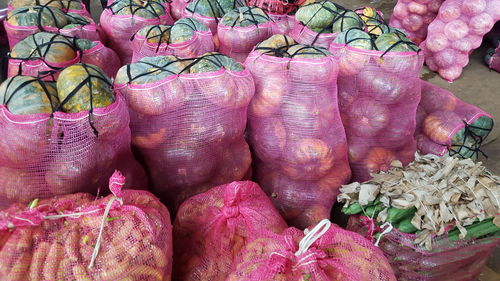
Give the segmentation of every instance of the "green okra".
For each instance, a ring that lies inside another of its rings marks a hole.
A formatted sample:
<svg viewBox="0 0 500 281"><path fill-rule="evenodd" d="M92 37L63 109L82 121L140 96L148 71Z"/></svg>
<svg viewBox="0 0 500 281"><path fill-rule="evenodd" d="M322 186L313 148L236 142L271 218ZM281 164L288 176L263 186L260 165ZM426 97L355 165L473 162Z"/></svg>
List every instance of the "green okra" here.
<svg viewBox="0 0 500 281"><path fill-rule="evenodd" d="M392 207L388 209L387 214L387 221L392 224L396 224L401 221L405 218L408 217L412 218L414 214L417 210L416 207L412 207L407 209L401 209L393 207Z"/></svg>
<svg viewBox="0 0 500 281"><path fill-rule="evenodd" d="M412 217L408 216L403 219L396 225L396 230L397 228L400 232L407 233L415 233L418 229L411 223Z"/></svg>
<svg viewBox="0 0 500 281"><path fill-rule="evenodd" d="M493 223L493 219L491 217L490 219L486 219L480 222L475 223L466 227L467 233L464 239L473 239L488 235L500 231L500 228ZM459 236L460 232L457 227L448 233L449 240L454 241L460 240Z"/></svg>

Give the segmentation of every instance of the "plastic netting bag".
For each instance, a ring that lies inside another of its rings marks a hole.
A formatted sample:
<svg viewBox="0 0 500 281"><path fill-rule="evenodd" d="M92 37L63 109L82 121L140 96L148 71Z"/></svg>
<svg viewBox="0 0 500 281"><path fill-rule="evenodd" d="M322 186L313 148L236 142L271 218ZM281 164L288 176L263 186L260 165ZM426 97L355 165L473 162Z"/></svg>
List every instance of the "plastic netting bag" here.
<svg viewBox="0 0 500 281"><path fill-rule="evenodd" d="M363 28L365 24L358 14L339 5L329 1L319 1L321 2L312 3L302 7L297 11L290 35L294 40L301 44L312 45L328 48L339 33L352 28Z"/></svg>
<svg viewBox="0 0 500 281"><path fill-rule="evenodd" d="M441 156L447 153L454 155L458 154L462 157L476 159L480 150L482 144L492 129L494 124L492 116L475 106L464 102L456 97L451 92L421 80L421 99L417 112L417 124L415 134L418 150L424 154L435 154Z"/></svg>
<svg viewBox="0 0 500 281"><path fill-rule="evenodd" d="M254 84L250 73L241 66L225 56L213 53L205 55L194 60L179 60L173 56L144 58L135 64L124 66L118 73L115 83L115 89L127 99L131 117L132 143L137 149L147 167L154 191L174 210L182 201L211 187L237 180L248 179L251 161L249 148L243 136L246 125L248 104L254 93Z"/></svg>
<svg viewBox="0 0 500 281"><path fill-rule="evenodd" d="M114 51L106 47L99 41L92 41L85 39L78 39L74 37L67 37L55 33L39 32L25 38L16 44L9 55L7 76L24 75L40 77L45 80L56 80L60 71L66 67L80 62L92 64L102 69L110 77L114 77L120 66L120 60Z"/></svg>
<svg viewBox="0 0 500 281"><path fill-rule="evenodd" d="M394 8L389 24L394 27L402 29L411 40L417 44L419 44L426 39L428 27L429 25L435 18L441 5L445 0L434 0L430 1L414 0L406 1L408 0L398 0L398 1Z"/></svg>
<svg viewBox="0 0 500 281"><path fill-rule="evenodd" d="M245 246L253 240L262 237L262 232L268 231L276 233L280 233L288 227L267 196L256 183L249 181L241 181L215 187L206 192L190 198L182 204L178 211L174 225L174 280L192 281L211 280L226 280L234 259Z"/></svg>
<svg viewBox="0 0 500 281"><path fill-rule="evenodd" d="M133 53L130 42L133 35L143 27L149 25L164 24L169 25L173 24L173 20L170 14L170 4L161 0L149 0L139 4L131 0L116 0L118 1L108 0L108 7L104 9L100 17L100 24L107 37L109 46L117 53L120 58L122 65L131 62Z"/></svg>
<svg viewBox="0 0 500 281"><path fill-rule="evenodd" d="M468 57L470 53L481 45L482 39L485 34L492 29L496 21L500 20L500 0L447 0L442 4L437 16L433 22L429 25L427 39L420 46L424 52L426 65L433 71L437 71L441 77L450 82L456 79L461 75L463 67L467 65L469 61Z"/></svg>
<svg viewBox="0 0 500 281"><path fill-rule="evenodd" d="M255 239L246 245L234 262L232 271L227 280L232 281L256 281L267 280L300 281L304 280L327 281L345 280L358 281L365 280L396 281L394 274L387 260L379 249L360 235L343 229L327 220L323 220L311 229L307 229L303 232L295 228L288 228L282 234L266 233L264 237Z"/></svg>
<svg viewBox="0 0 500 281"><path fill-rule="evenodd" d="M170 280L172 261L172 227L168 210L156 197L147 191L121 190L125 178L116 172L109 180L109 185L113 194L100 199L88 193L78 193L33 201L33 204L14 204L0 214L0 274L3 280L18 281L53 280L97 280L101 281L124 280L138 281L151 280Z"/></svg>
<svg viewBox="0 0 500 281"><path fill-rule="evenodd" d="M490 48L492 49L489 49L487 54L485 57L485 61L489 68L494 70L498 72L500 72L500 44L496 49Z"/></svg>
<svg viewBox="0 0 500 281"><path fill-rule="evenodd" d="M58 80L66 82L56 88L53 83L46 82L30 76L16 76L4 81L0 88L0 129L3 133L0 142L0 207L15 202L27 202L35 198L44 198L77 192L95 193L105 186L107 180L116 167L122 170L129 179L127 187L145 187L146 182L145 173L132 156L130 145L129 117L125 100L120 96L105 98L99 90L110 82L98 74L94 66L87 65L88 73L76 73L82 69L76 65L68 75L69 79ZM88 85L91 81L95 92L92 104L88 103ZM77 78L70 77L77 74ZM114 100L110 105L105 105Z"/></svg>
<svg viewBox="0 0 500 281"><path fill-rule="evenodd" d="M476 280L482 271L483 267L494 249L500 244L500 238L496 236L467 240L450 241L446 235L437 236L432 239L432 250L430 251L416 245L414 241L416 236L413 234L408 234L400 232L393 228L391 231L383 235L378 242L378 246L383 252L389 261L395 273L397 280L406 281L422 280L423 281L437 281ZM370 240L376 242L373 236L374 231L382 231L373 221L367 217L351 216L347 225L347 229L358 233Z"/></svg>
<svg viewBox="0 0 500 281"><path fill-rule="evenodd" d="M370 178L370 173L388 169L393 160L399 160L405 165L413 161L416 145L413 136L416 124L416 113L418 104L420 100L420 86L419 73L423 63L423 56L415 51L397 52L391 51L404 44L377 44L379 48L385 46L386 51L367 50L343 44L332 43L329 50L335 56L339 59L339 73L338 80L339 106L349 145L349 160L351 167L354 181L364 182ZM351 42L369 47L374 43L369 35L367 40L357 38L349 38L350 34L357 30L353 29L345 33L347 43ZM396 38L396 42L405 42Z"/></svg>
<svg viewBox="0 0 500 281"><path fill-rule="evenodd" d="M219 41L219 51L239 62L244 62L248 55L257 44L270 37L277 31L278 27L262 9L255 7L247 7L245 6L226 13L222 18L218 25L218 29L217 33Z"/></svg>
<svg viewBox="0 0 500 281"><path fill-rule="evenodd" d="M64 12L69 13L67 12L78 14L91 18L90 14L87 10L86 5L82 1L78 0L10 0L6 8L10 11L16 9L14 8L19 8L38 5L43 6L47 6L61 9Z"/></svg>
<svg viewBox="0 0 500 281"><path fill-rule="evenodd" d="M289 34L293 26L294 21L294 17L293 15L281 14L276 14L268 13L268 16L275 22L277 30L273 33L276 34Z"/></svg>
<svg viewBox="0 0 500 281"><path fill-rule="evenodd" d="M90 16L89 17L71 13L64 13L58 9L45 6L35 6L31 7L19 8L12 11L8 14L7 18L3 23L7 34L10 50L14 47L16 43L29 36L38 32L43 31L62 34L62 35L86 39L94 41L105 40L104 35L101 36L102 31Z"/></svg>
<svg viewBox="0 0 500 281"><path fill-rule="evenodd" d="M161 25L156 25L146 26L139 30L134 36L132 42L133 55L132 62L136 62L144 57L172 55L182 58L188 58L197 57L215 50L212 34L206 27L193 18L184 18L177 21L173 26Z"/></svg>
<svg viewBox="0 0 500 281"><path fill-rule="evenodd" d="M350 180L350 170L347 158L347 143L337 104L337 87L336 80L338 68L335 59L324 49L296 44L291 38L283 35L275 35L257 46L247 59L245 65L252 74L256 85L256 93L250 104L248 134L249 140L256 157L256 179L270 196L280 212L290 225L303 228L329 216L340 186Z"/></svg>
<svg viewBox="0 0 500 281"><path fill-rule="evenodd" d="M246 0L246 4L249 6L255 6L260 8L271 14L282 15L290 14L296 10L299 6L303 4L307 0Z"/></svg>

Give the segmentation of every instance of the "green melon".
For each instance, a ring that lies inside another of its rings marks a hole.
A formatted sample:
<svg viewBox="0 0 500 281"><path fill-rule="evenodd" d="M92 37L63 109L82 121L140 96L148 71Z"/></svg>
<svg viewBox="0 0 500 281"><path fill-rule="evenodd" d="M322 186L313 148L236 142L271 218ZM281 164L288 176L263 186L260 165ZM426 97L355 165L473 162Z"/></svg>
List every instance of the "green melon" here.
<svg viewBox="0 0 500 281"><path fill-rule="evenodd" d="M241 64L224 55L215 52L206 53L206 54L196 59L194 64L190 67L190 73L199 73L216 71L222 68L222 67L228 70L235 71L241 71L244 69Z"/></svg>
<svg viewBox="0 0 500 281"><path fill-rule="evenodd" d="M155 82L171 75L182 73L183 69L185 72L190 61L184 60L180 60L174 56L159 56L155 57L145 57L135 63L123 66L119 70L116 77L115 82L117 85L129 83L134 84L146 84ZM130 77L126 74L130 72Z"/></svg>
<svg viewBox="0 0 500 281"><path fill-rule="evenodd" d="M64 112L73 113L84 111L88 111L92 108L100 108L105 107L113 103L115 99L111 81L102 70L95 66L88 64L75 64L64 69L60 74L57 81L57 88L58 96ZM90 103L91 99L92 95L92 104Z"/></svg>
<svg viewBox="0 0 500 281"><path fill-rule="evenodd" d="M166 11L162 1L156 0L117 0L111 4L110 8L113 14L120 15L132 15L144 18L156 18L165 14L166 14Z"/></svg>
<svg viewBox="0 0 500 281"><path fill-rule="evenodd" d="M11 113L19 115L25 115L43 113L52 113L59 105L56 89L52 83L48 83L29 76L14 76L4 81L0 86L0 101L5 104Z"/></svg>
<svg viewBox="0 0 500 281"><path fill-rule="evenodd" d="M325 49L320 47L301 45L302 44L297 44L288 48L287 53L291 56L289 57L298 58L319 58L327 56L331 56L331 54Z"/></svg>
<svg viewBox="0 0 500 281"><path fill-rule="evenodd" d="M170 43L177 43L184 42L192 38L195 31L208 31L208 28L203 24L202 24L193 18L182 18L175 22L170 31Z"/></svg>
<svg viewBox="0 0 500 281"><path fill-rule="evenodd" d="M65 62L75 58L76 54L75 47L72 42L65 37L59 34L44 32L38 32L27 37L17 43L13 48L10 55L12 58L25 59L43 59L47 62Z"/></svg>
<svg viewBox="0 0 500 281"><path fill-rule="evenodd" d="M334 18L331 32L334 33L342 32L352 28L362 28L364 27L364 23L361 19L355 12L349 10L345 10L342 12Z"/></svg>
<svg viewBox="0 0 500 281"><path fill-rule="evenodd" d="M137 34L147 39L147 42L152 43L168 43L170 38L170 34L171 26L165 25L147 25L149 26L145 26L138 31Z"/></svg>
<svg viewBox="0 0 500 281"><path fill-rule="evenodd" d="M392 52L404 52L411 51L415 52L419 50L418 46L405 36L401 33L386 33L381 35L375 40L375 44L377 49L384 52L388 50Z"/></svg>
<svg viewBox="0 0 500 281"><path fill-rule="evenodd" d="M68 20L66 16L60 9L47 6L33 6L29 7L17 8L8 13L7 22L13 25L18 26L44 26L61 28L68 24Z"/></svg>
<svg viewBox="0 0 500 281"><path fill-rule="evenodd" d="M68 20L68 24L63 27L63 29L68 29L76 27L88 25L92 23L92 20L88 18L78 14L74 13L66 13L66 16Z"/></svg>
<svg viewBox="0 0 500 281"><path fill-rule="evenodd" d="M310 4L300 7L297 11L295 15L296 20L300 22L306 26L310 29L317 32L320 30L326 30L331 28L327 28L332 25L335 17L339 14L339 10L337 6L333 3L329 1L321 1L319 2Z"/></svg>
<svg viewBox="0 0 500 281"><path fill-rule="evenodd" d="M341 44L345 44L357 48L369 50L372 50L373 44L371 36L367 33L361 30L357 29L349 29L349 30L342 32L335 38L334 43Z"/></svg>
<svg viewBox="0 0 500 281"><path fill-rule="evenodd" d="M98 42L94 42L87 39L77 39L76 42L76 46L79 50L83 51L88 50L94 47L98 44Z"/></svg>
<svg viewBox="0 0 500 281"><path fill-rule="evenodd" d="M257 7L248 7L244 6L246 7L241 7L228 12L222 18L220 24L224 26L237 27L244 27L261 24L265 23L271 20L267 14L261 9Z"/></svg>

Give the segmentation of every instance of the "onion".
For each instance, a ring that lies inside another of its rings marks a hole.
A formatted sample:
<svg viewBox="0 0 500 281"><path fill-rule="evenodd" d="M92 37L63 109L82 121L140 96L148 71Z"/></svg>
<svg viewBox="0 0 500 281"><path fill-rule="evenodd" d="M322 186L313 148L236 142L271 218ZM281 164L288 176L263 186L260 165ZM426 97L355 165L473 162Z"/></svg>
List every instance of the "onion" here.
<svg viewBox="0 0 500 281"><path fill-rule="evenodd" d="M423 23L423 18L420 16L416 14L413 14L403 19L403 23L406 28L407 29L411 31L417 31L422 27Z"/></svg>
<svg viewBox="0 0 500 281"><path fill-rule="evenodd" d="M460 4L456 3L452 3L448 4L446 2L440 7L438 16L442 21L446 22L450 22L460 17L461 13L461 8Z"/></svg>
<svg viewBox="0 0 500 281"><path fill-rule="evenodd" d="M463 52L468 52L472 49L472 43L470 39L470 36L456 40L452 42L452 47L458 51Z"/></svg>
<svg viewBox="0 0 500 281"><path fill-rule="evenodd" d="M478 48L481 45L482 41L482 35L480 36L472 34L470 34L467 38L471 44L471 50L474 49Z"/></svg>
<svg viewBox="0 0 500 281"><path fill-rule="evenodd" d="M398 2L398 4L394 7L393 14L399 18L404 18L408 16L409 14L406 5L402 3Z"/></svg>
<svg viewBox="0 0 500 281"><path fill-rule="evenodd" d="M486 6L486 1L484 0L465 0L467 1L462 1L462 10L463 14L470 16L478 15L479 14L485 10Z"/></svg>
<svg viewBox="0 0 500 281"><path fill-rule="evenodd" d="M469 33L469 29L467 24L464 21L460 20L455 20L453 21L448 23L445 27L444 32L447 37L451 40L457 40L464 37Z"/></svg>
<svg viewBox="0 0 500 281"><path fill-rule="evenodd" d="M427 13L427 7L424 5L420 4L416 2L412 2L408 4L408 10L412 13L416 14L423 15Z"/></svg>
<svg viewBox="0 0 500 281"><path fill-rule="evenodd" d="M434 52L438 52L443 50L448 47L449 43L448 39L443 35L441 34L436 34L434 35L430 35L425 42L426 46L430 51Z"/></svg>
<svg viewBox="0 0 500 281"><path fill-rule="evenodd" d="M428 5L427 7L430 12L437 13L442 4L444 0L432 0Z"/></svg>
<svg viewBox="0 0 500 281"><path fill-rule="evenodd" d="M456 57L457 53L454 49L449 48L441 51L435 54L434 56L436 63L440 68L444 68L449 67L455 64Z"/></svg>
<svg viewBox="0 0 500 281"><path fill-rule="evenodd" d="M471 18L469 22L469 26L471 31L474 33L478 35L482 35L486 34L489 30L491 30L495 22L492 17L488 14L487 13L483 13L478 15Z"/></svg>
<svg viewBox="0 0 500 281"><path fill-rule="evenodd" d="M452 67L445 69L439 69L439 73L441 77L450 82L454 80L460 76L462 72L462 67L456 66L452 66Z"/></svg>
<svg viewBox="0 0 500 281"><path fill-rule="evenodd" d="M491 0L487 1L486 9L491 16L495 19L497 20L500 19L500 0Z"/></svg>

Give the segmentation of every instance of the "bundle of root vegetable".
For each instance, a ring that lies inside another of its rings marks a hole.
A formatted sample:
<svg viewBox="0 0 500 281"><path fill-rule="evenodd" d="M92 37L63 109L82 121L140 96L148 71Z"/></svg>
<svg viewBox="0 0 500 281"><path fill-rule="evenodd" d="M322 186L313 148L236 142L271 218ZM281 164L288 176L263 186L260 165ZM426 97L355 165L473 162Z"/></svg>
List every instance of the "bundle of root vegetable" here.
<svg viewBox="0 0 500 281"><path fill-rule="evenodd" d="M363 234L381 248L393 267L398 280L474 280L479 276L483 266L496 245L500 245L500 179L488 172L480 162L476 163L469 159L462 159L449 156L421 155L417 154L414 162L404 169L399 161L395 161L389 172L374 174L374 179L361 184L356 182L342 187L338 200L346 203L343 212L347 214L361 214L350 217L347 229Z"/></svg>
<svg viewBox="0 0 500 281"><path fill-rule="evenodd" d="M374 219L379 224L388 223L401 232L416 234L415 244L432 249L432 236L448 235L448 239L452 241L470 238L478 238L494 234L500 231L500 178L487 171L480 161L476 163L469 159L464 159L448 156L441 157L433 155L422 156L416 153L415 161L408 166L403 168L399 161L393 161L390 171L373 174L373 179L364 183L355 182L342 187L338 200L347 204L343 210L345 214L361 214Z"/></svg>

